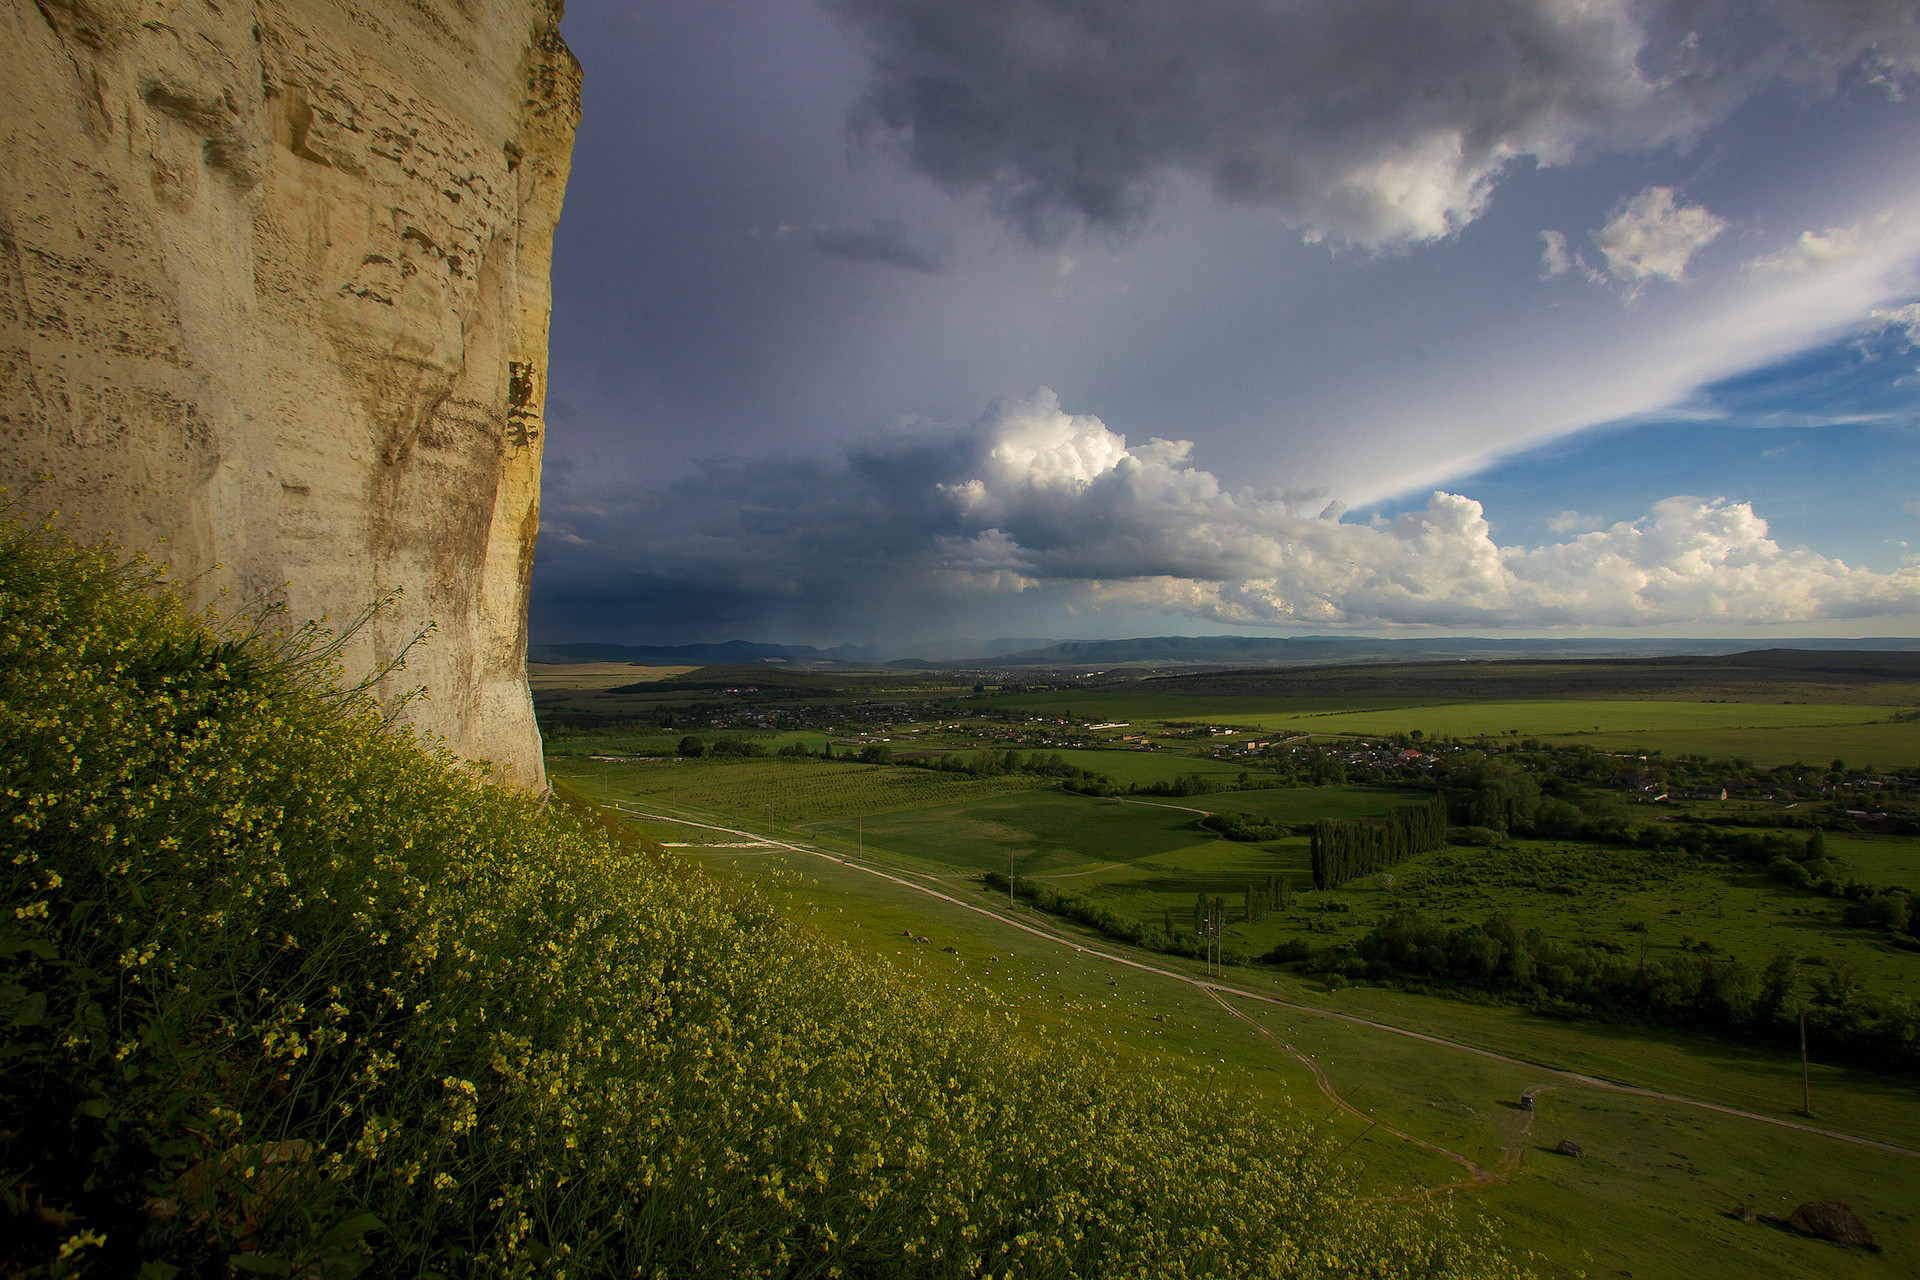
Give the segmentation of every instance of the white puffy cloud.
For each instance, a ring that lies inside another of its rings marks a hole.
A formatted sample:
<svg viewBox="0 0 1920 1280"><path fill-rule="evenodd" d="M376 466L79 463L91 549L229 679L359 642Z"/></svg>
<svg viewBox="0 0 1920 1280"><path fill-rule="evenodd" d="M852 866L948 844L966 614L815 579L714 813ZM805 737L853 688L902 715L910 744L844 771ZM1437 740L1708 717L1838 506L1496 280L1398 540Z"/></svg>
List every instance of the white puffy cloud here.
<svg viewBox="0 0 1920 1280"><path fill-rule="evenodd" d="M1746 502L1672 497L1644 516L1539 547L1498 545L1478 501L1438 491L1419 509L1362 523L1314 513L1309 495L1233 490L1190 461L1186 442L1156 440L1134 447L1094 416L1067 413L1045 389L1030 399L1003 399L972 425L882 439L839 460L790 459L714 467L667 490L592 507L560 493L548 506L541 607L606 615L611 591L652 609L717 610L733 625L809 610L840 622L857 615L979 616L997 601L1036 593L1064 606L1129 604L1229 624L1330 627L1538 628L1683 624L1724 628L1920 612L1920 566L1881 574L1779 544Z"/></svg>
<svg viewBox="0 0 1920 1280"><path fill-rule="evenodd" d="M1590 528L1599 522L1594 517L1588 516L1574 510L1564 510L1544 522L1550 531L1557 533L1567 533Z"/></svg>
<svg viewBox="0 0 1920 1280"><path fill-rule="evenodd" d="M1678 204L1671 188L1651 185L1625 204L1592 239L1605 256L1608 271L1616 280L1635 285L1650 279L1683 280L1691 257L1724 232L1728 223L1702 206Z"/></svg>
<svg viewBox="0 0 1920 1280"><path fill-rule="evenodd" d="M1889 328L1899 328L1905 331L1908 343L1920 347L1920 302L1900 307L1874 311L1872 315L1874 320Z"/></svg>

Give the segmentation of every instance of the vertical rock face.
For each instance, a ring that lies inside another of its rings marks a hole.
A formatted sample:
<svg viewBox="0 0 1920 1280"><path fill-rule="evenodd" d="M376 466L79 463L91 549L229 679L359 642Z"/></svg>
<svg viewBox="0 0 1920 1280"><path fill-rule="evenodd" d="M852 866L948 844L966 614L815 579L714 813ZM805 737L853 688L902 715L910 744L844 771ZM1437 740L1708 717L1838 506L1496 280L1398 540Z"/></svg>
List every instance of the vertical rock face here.
<svg viewBox="0 0 1920 1280"><path fill-rule="evenodd" d="M432 622L389 691L426 686L409 717L518 786L542 784L539 744L524 676L525 605L537 515L552 245L578 116L579 67L558 37L559 0L0 0L0 474L21 517L59 510L65 531L149 552L208 601L225 590L229 609L283 590L293 616L348 621L393 586L405 595L358 635L347 653L350 675L378 669Z"/></svg>

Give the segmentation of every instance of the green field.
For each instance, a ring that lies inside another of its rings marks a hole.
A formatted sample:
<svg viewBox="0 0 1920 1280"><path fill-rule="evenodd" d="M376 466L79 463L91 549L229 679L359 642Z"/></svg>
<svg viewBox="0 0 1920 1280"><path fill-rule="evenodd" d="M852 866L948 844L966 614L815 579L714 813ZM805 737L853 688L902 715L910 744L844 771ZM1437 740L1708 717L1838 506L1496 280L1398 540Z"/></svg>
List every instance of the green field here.
<svg viewBox="0 0 1920 1280"><path fill-rule="evenodd" d="M1153 731L1160 723L1195 721L1262 731L1367 737L1414 731L1461 738L1525 736L1576 743L1611 752L1693 753L1773 764L1838 759L1887 767L1920 766L1920 722L1891 720L1887 705L1822 702L1640 701L1617 699L1494 701L1483 703L1424 703L1378 699L1291 698L1271 695L1238 699L1200 695L1178 699L1143 691L1139 694L1022 695L999 700L1033 710L1105 716L1127 721L1133 731Z"/></svg>
<svg viewBox="0 0 1920 1280"><path fill-rule="evenodd" d="M1375 815L1424 801L1420 793L1354 786L1233 791L1183 799L1092 797L1035 787L1035 779L1011 776L979 780L916 769L786 759L621 765L565 762L566 777L599 798L650 808L775 823L800 835L824 836L896 857L920 872L948 876L1014 869L1144 924L1172 918L1176 930L1188 931L1197 893L1228 899L1231 948L1252 957L1299 937L1320 948L1354 940L1397 910L1413 909L1441 923L1475 923L1499 912L1562 943L1632 959L1704 955L1733 956L1757 972L1776 954L1792 955L1814 970L1852 972L1867 991L1903 998L1920 997L1920 965L1915 954L1843 921L1844 902L1779 884L1758 868L1665 851L1561 841L1517 840L1496 849L1449 846L1326 894L1312 891L1307 840L1298 836L1255 844L1223 840L1199 825L1203 812L1239 810L1284 823ZM1245 887L1277 874L1289 877L1295 900L1251 923L1237 915ZM1869 866L1900 866L1901 841L1835 837L1834 853L1857 849L1868 855L1855 873L1882 883Z"/></svg>
<svg viewBox="0 0 1920 1280"><path fill-rule="evenodd" d="M1036 790L890 814L864 823L866 838L875 845L933 865L1005 870L1009 852L1018 855L1023 874L1080 872L1114 863L1128 863L1198 849L1202 858L1236 862L1248 847L1221 840L1200 825L1200 817L1214 810L1239 809L1294 823L1321 817L1371 816L1420 800L1416 794L1356 786L1224 792L1182 799L1082 796L1060 791ZM810 828L845 839L855 836L854 825L844 819ZM1219 878L1212 869L1197 873L1209 885Z"/></svg>
<svg viewBox="0 0 1920 1280"><path fill-rule="evenodd" d="M1229 785L1244 771L1245 765L1193 757L1175 749L1153 751L1064 749L1038 748L1036 753L1044 755L1057 754L1068 763L1091 772L1103 774L1122 784L1170 782L1184 775L1198 775L1212 782Z"/></svg>
<svg viewBox="0 0 1920 1280"><path fill-rule="evenodd" d="M1230 952L1252 957L1293 938L1329 954L1403 908L1453 926L1500 913L1561 943L1628 963L1677 958L1760 969L1777 952L1795 957L1802 985L1839 976L1890 1002L1920 998L1920 953L1845 920L1845 900L1782 885L1756 865L1634 845L1539 839L1437 849L1326 894L1312 891L1306 837L1230 843L1199 825L1203 811L1245 811L1282 825L1376 815L1425 800L1427 792L1357 785L1259 788L1261 763L1189 757L1235 740L1171 736L1197 723L1367 738L1420 729L1427 736L1560 739L1606 750L1898 766L1920 762L1920 723L1884 721L1914 701L1914 684L1732 671L1696 681L1690 668L1584 667L1558 697L1567 670L1535 663L1508 675L1460 668L1197 678L975 699L977 705L1125 723L1154 735L1160 750L1061 750L1063 758L1129 786L1198 774L1235 789L1244 770L1256 786L1182 797L1070 795L1035 777L970 778L921 770L788 761L698 762L647 770L553 758L556 776L580 776L601 798L769 834L776 844L675 822L646 824L720 877L762 886L819 934L886 957L929 986L981 986L1038 1028L1072 1026L1105 1038L1121 1061L1212 1074L1250 1108L1279 1108L1321 1124L1370 1195L1403 1196L1443 1187L1465 1210L1496 1215L1503 1238L1549 1276L1896 1278L1920 1272L1920 1159L1555 1075L1559 1069L1801 1123L1801 1068L1791 1050L1647 1026L1539 1017L1512 1006L1331 981L1256 962L1230 965L1220 982L1247 995L1207 995L1198 962L1132 949L1063 917L1010 908L979 876L1006 869L1129 919L1190 927L1196 893L1218 894L1230 904ZM1810 1078L1814 1125L1920 1149L1920 1086L1825 1061L1816 1042ZM1736 1208L1781 1213L1816 1197L1848 1200L1879 1236L1881 1253L1847 1250L1739 1219ZM1827 850L1860 881L1920 887L1920 839L1830 831ZM1290 878L1295 901L1252 924L1238 917L1242 888L1276 873ZM1753 820L1779 801L1693 802L1697 816ZM965 755L979 748L963 717L938 743ZM1384 1024L1372 1027L1253 999L1257 994ZM1675 810L1626 805L1633 823L1655 827ZM849 858L852 867L779 847L780 840ZM1541 1101L1530 1126L1514 1099L1530 1088ZM1586 1149L1577 1160L1552 1151L1563 1137ZM1003 721L977 731L1004 748ZM1797 804L1796 820L1835 800Z"/></svg>
<svg viewBox="0 0 1920 1280"><path fill-rule="evenodd" d="M1117 862L1132 862L1211 838L1198 827L1198 814L1185 809L1035 790L882 815L864 822L864 838L872 845L941 869L1005 870L1011 853L1027 874L1074 870ZM817 825L817 830L846 839L855 838L854 824L843 819Z"/></svg>
<svg viewBox="0 0 1920 1280"><path fill-rule="evenodd" d="M1808 762L1824 763L1835 758L1857 764L1871 763L1883 768L1920 766L1920 723L1901 722L1789 727L1680 730L1648 730L1578 734L1565 738L1600 750L1641 753L1657 751L1671 756L1689 752L1724 759L1742 758L1769 765Z"/></svg>
<svg viewBox="0 0 1920 1280"><path fill-rule="evenodd" d="M1854 835L1836 834L1825 837L1829 854L1842 859L1859 878L1875 885L1903 885L1920 892L1920 837L1884 835Z"/></svg>
<svg viewBox="0 0 1920 1280"><path fill-rule="evenodd" d="M1470 737L1500 735L1546 736L1594 733L1697 733L1710 730L1795 729L1857 725L1887 719L1886 708L1871 706L1674 701L1557 700L1553 701L1491 701L1466 704L1441 704L1378 710L1341 710L1270 716L1262 721L1270 727L1292 731L1376 736L1419 729L1429 736ZM1906 726L1918 740L1920 727Z"/></svg>
<svg viewBox="0 0 1920 1280"><path fill-rule="evenodd" d="M1272 693L1248 696L1192 694L1186 695L1161 694L1152 689L1153 682L1143 682L1143 687L1121 691L1073 691L995 696L988 705L1049 715L1065 714L1127 724L1135 732L1162 722L1204 722L1211 725L1258 727L1285 716L1375 708L1386 709L1408 704L1406 699L1389 696L1355 699L1337 696Z"/></svg>
<svg viewBox="0 0 1920 1280"><path fill-rule="evenodd" d="M797 855L755 856L717 848L691 851L717 875L762 885L817 932L890 957L929 984L981 983L1039 1027L1070 1023L1105 1036L1129 1062L1209 1073L1250 1106L1283 1108L1321 1125L1372 1194L1392 1196L1462 1180L1463 1168L1409 1138L1453 1151L1503 1179L1453 1193L1463 1212L1495 1214L1504 1239L1548 1276L1627 1274L1663 1280L1814 1275L1892 1280L1920 1266L1920 1161L1674 1103L1555 1080L1551 1068L1578 1070L1789 1119L1799 1107L1799 1065L1790 1058L1674 1033L1589 1028L1495 1008L1354 987L1333 996L1269 970L1230 971L1228 983L1545 1063L1530 1067L1239 998L1229 1003L1272 1033L1269 1038L1186 983L1111 963L1087 933L1024 911L1011 916L1067 941L1066 947L999 925L974 911L830 862ZM1920 1134L1920 1097L1908 1082L1816 1065L1813 1086L1819 1122L1872 1137ZM1845 1250L1728 1216L1739 1205L1782 1214L1804 1199L1829 1196L1848 1200L1879 1235L1882 1253ZM928 884L1003 917L997 898L939 879ZM1286 1046L1311 1057L1335 1093L1365 1118L1338 1109ZM1528 1088L1541 1091L1531 1131L1513 1101ZM1587 1154L1577 1161L1551 1152L1562 1137L1581 1143ZM1198 976L1197 964L1154 956L1154 966ZM868 862L910 873L870 848Z"/></svg>
<svg viewBox="0 0 1920 1280"><path fill-rule="evenodd" d="M672 759L656 762L610 763L555 756L550 767L596 799L637 801L739 818L799 822L923 807L987 793L1030 789L1034 780L1017 776L979 780L924 770L809 759Z"/></svg>

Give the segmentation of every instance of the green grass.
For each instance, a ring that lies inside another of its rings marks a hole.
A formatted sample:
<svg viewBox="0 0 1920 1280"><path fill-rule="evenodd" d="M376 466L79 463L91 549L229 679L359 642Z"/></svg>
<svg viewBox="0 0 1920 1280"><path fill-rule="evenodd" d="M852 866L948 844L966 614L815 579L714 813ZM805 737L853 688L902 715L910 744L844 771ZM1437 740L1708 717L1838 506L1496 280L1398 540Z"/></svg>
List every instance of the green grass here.
<svg viewBox="0 0 1920 1280"><path fill-rule="evenodd" d="M1179 743L1155 751L1078 749L1035 748L1035 754L1044 755L1058 754L1069 764L1110 777L1122 785L1171 782L1185 775L1198 775L1216 782L1230 785L1247 766L1186 755L1184 749L1187 744Z"/></svg>
<svg viewBox="0 0 1920 1280"><path fill-rule="evenodd" d="M1233 920L1233 946L1252 955L1295 935L1322 947L1353 939L1400 906L1467 923L1499 910L1559 940L1607 949L1618 958L1698 956L1702 941L1758 969L1777 950L1804 958L1802 979L1852 968L1869 991L1894 998L1920 995L1918 958L1842 921L1841 902L1785 887L1745 865L1561 841L1521 841L1500 849L1447 847L1332 894L1310 893L1305 838L1239 845L1208 836L1189 810L1246 810L1282 823L1379 814L1425 795L1329 786L1106 802L1047 791L967 797L875 816L780 825L784 837L821 841L905 880L1005 914L977 877L1017 854L1021 873L1143 921L1171 912L1179 929L1200 890L1238 900L1241 886L1275 872L1291 875L1299 902L1251 927ZM1391 1127L1491 1166L1507 1157L1522 1119L1510 1101L1542 1071L1241 999L1236 1007L1321 1066L1336 1089L1380 1127L1335 1111L1289 1052L1187 985L1104 962L1093 949L1127 950L1071 922L1022 911L1017 918L1086 951L1066 950L898 885L778 850L689 849L718 875L782 887L784 905L825 932L946 981L981 982L1053 1035L1079 1028L1104 1038L1118 1060L1208 1070L1250 1109L1276 1108L1323 1122L1372 1194L1395 1194L1456 1179L1458 1167L1388 1132ZM1920 1273L1920 1162L1690 1107L1561 1082L1549 1088L1510 1181L1454 1194L1501 1216L1501 1239L1544 1255L1546 1273L1706 1279L1817 1274L1866 1279ZM1739 670L1697 682L1689 671L1654 672L1655 701L1635 700L1636 663L1587 674L1533 663L1524 671L1438 669L1386 677L1349 673L1255 678L1243 696L1207 679L993 699L994 703L1128 722L1133 732L1170 719L1377 736L1393 730L1563 738L1603 749L1900 765L1920 751L1920 725L1871 723L1913 700L1913 684L1777 679ZM1338 990L1266 965L1230 967L1225 982L1578 1071L1786 1118L1800 1110L1800 1066L1791 1052L1671 1030L1546 1019L1511 1006L1354 985ZM1920 1092L1911 1081L1822 1063L1816 1042L1811 1084L1819 1124L1912 1145L1920 1138ZM1739 1204L1774 1213L1826 1196L1851 1201L1882 1239L1883 1254L1842 1250L1727 1216ZM1829 850L1876 884L1920 881L1920 840L1828 835ZM1085 768L1125 759L1138 783L1238 765L1183 757L1197 742L1155 752L1073 753ZM1147 964L1199 976L1197 963L1134 951ZM1578 1161L1548 1151L1563 1136L1588 1149ZM1571 673L1585 697L1552 693Z"/></svg>
<svg viewBox="0 0 1920 1280"><path fill-rule="evenodd" d="M1804 978L1851 967L1866 990L1885 996L1920 1000L1920 957L1873 932L1844 923L1842 901L1779 884L1756 868L1630 848L1548 841L1520 841L1496 850L1451 846L1407 860L1382 876L1366 877L1324 894L1311 889L1307 841L1298 837L1260 845L1202 841L1055 883L1131 919L1152 922L1171 912L1176 929L1188 930L1194 895L1202 891L1229 899L1231 940L1252 956L1298 936L1321 948L1355 940L1396 910L1412 909L1443 923L1474 923L1500 912L1558 942L1601 950L1630 961L1677 956L1733 956L1757 973L1778 952L1806 961ZM1296 895L1294 904L1249 925L1237 913L1243 887L1273 874L1290 875Z"/></svg>
<svg viewBox="0 0 1920 1280"><path fill-rule="evenodd" d="M712 759L669 760L656 763L606 763L558 757L552 759L556 775L567 778L597 799L654 804L764 821L803 822L920 807L1033 787L1035 779L1018 776L976 780L960 775L917 769L800 758Z"/></svg>
<svg viewBox="0 0 1920 1280"><path fill-rule="evenodd" d="M1465 1278L1510 1271L1495 1245L1459 1240L1443 1212L1418 1215L1360 1198L1298 1118L1221 1093L1221 1074L1128 1063L1087 1026L1120 1005L1081 998L1027 1029L992 987L797 927L760 896L634 842L620 821L561 793L556 804L480 785L471 770L387 731L375 709L318 683L301 649L222 640L100 556L0 533L0 1030L0 1274L27 1280L93 1275L600 1275L888 1277L1277 1274L1307 1256L1326 1274Z"/></svg>
<svg viewBox="0 0 1920 1280"><path fill-rule="evenodd" d="M1585 699L1542 701L1490 701L1359 711L1345 710L1271 716L1263 722L1273 727L1293 731L1377 736L1420 729L1427 734L1466 737L1488 735L1555 736L1596 733L1696 733L1713 730L1803 730L1809 727L1851 726L1887 718L1885 708L1871 706ZM1919 741L1920 727L1909 727Z"/></svg>
<svg viewBox="0 0 1920 1280"><path fill-rule="evenodd" d="M1007 869L1009 852L1017 856L1023 874L1081 869L1108 863L1138 860L1207 839L1195 813L1162 805L1096 799L1055 791L1032 791L893 813L866 820L862 825L866 842L935 867L952 867L978 871ZM816 829L844 840L855 838L855 825L845 819L819 824Z"/></svg>
<svg viewBox="0 0 1920 1280"><path fill-rule="evenodd" d="M1511 1150L1520 1160L1508 1184L1477 1193L1482 1203L1502 1216L1504 1238L1554 1259L1553 1273L1653 1277L1894 1277L1914 1262L1915 1195L1920 1193L1920 1162L1666 1103L1556 1081L1548 1074L1247 1002L1239 1006L1323 1064L1333 1083L1357 1105L1385 1124L1460 1151L1490 1166ZM1844 1198L1872 1224L1889 1252L1879 1255L1841 1249L1735 1219L1728 1212L1740 1205L1783 1215L1805 1199ZM1525 1115L1513 1106L1521 1090L1538 1089L1531 1131L1521 1136ZM1695 1091L1715 1070L1691 1054L1686 1090ZM1393 1138L1372 1135L1353 1149L1360 1159L1393 1143ZM1552 1151L1561 1139L1576 1142L1586 1153L1575 1160Z"/></svg>
<svg viewBox="0 0 1920 1280"><path fill-rule="evenodd" d="M1878 886L1901 885L1920 892L1920 836L1828 834L1824 839L1829 854L1843 860L1856 879Z"/></svg>
<svg viewBox="0 0 1920 1280"><path fill-rule="evenodd" d="M1356 818L1382 815L1405 807L1426 803L1428 793L1390 788L1330 785L1317 787L1271 788L1232 792L1198 798L1196 804L1219 811L1246 811L1278 823L1306 823L1322 818Z"/></svg>
<svg viewBox="0 0 1920 1280"><path fill-rule="evenodd" d="M1139 732L1158 723L1191 721L1223 726L1259 726L1279 717L1309 713L1405 705L1406 699L1390 696L1356 699L1338 695L1177 695L1156 693L1149 682L1141 687L1102 691L1082 690L997 696L985 701L989 705L1053 715L1071 712L1074 716L1128 724L1131 732Z"/></svg>
<svg viewBox="0 0 1920 1280"><path fill-rule="evenodd" d="M1456 1180L1458 1167L1386 1132L1388 1126L1492 1166L1505 1155L1525 1120L1512 1104L1523 1089L1549 1082L1542 1071L1241 999L1232 1003L1319 1064L1342 1097L1383 1127L1372 1129L1333 1108L1294 1059L1187 985L1125 968L1000 927L970 911L824 861L789 855L744 859L718 848L700 855L716 874L781 886L782 902L820 930L954 981L956 974L999 991L1037 1025L1097 1028L1125 1060L1207 1071L1249 1107L1278 1107L1326 1126L1372 1194L1392 1195ZM1518 1147L1520 1166L1507 1184L1456 1193L1459 1202L1499 1216L1501 1238L1555 1276L1630 1274L1667 1280L1820 1274L1869 1280L1909 1275L1916 1265L1920 1163L1676 1104L1559 1083L1542 1093L1534 1129ZM1555 1022L1516 1011L1361 987L1327 995L1282 973L1234 970L1225 981L1574 1069L1790 1118L1799 1109L1799 1064L1786 1055L1686 1035ZM1895 1141L1920 1132L1920 1094L1909 1083L1816 1064L1813 1085L1820 1122ZM1886 1252L1847 1251L1727 1217L1740 1204L1782 1214L1804 1199L1845 1198L1868 1218ZM998 901L951 877L926 876L928 885L998 911ZM1588 1152L1578 1161L1545 1150L1564 1136ZM869 850L871 860L917 879L910 863ZM1042 919L1043 927L1098 948L1084 932ZM1198 966L1153 956L1155 965L1199 974Z"/></svg>
<svg viewBox="0 0 1920 1280"><path fill-rule="evenodd" d="M1642 753L1656 751L1672 756L1688 752L1723 759L1744 758L1761 764L1824 763L1836 758L1855 764L1872 763L1883 768L1920 766L1920 722L1903 722L1717 729L1621 731L1568 735L1563 740L1607 751Z"/></svg>
<svg viewBox="0 0 1920 1280"><path fill-rule="evenodd" d="M1915 683L1718 666L1596 662L1557 664L1463 664L1429 667L1317 668L1262 675L1223 675L1147 680L1117 688L1003 696L991 701L1010 708L1128 722L1134 731L1150 731L1159 723L1193 721L1251 729L1378 736L1415 729L1464 737L1518 734L1581 743L1601 750L1694 753L1774 764L1839 759L1894 768L1920 764L1920 721L1893 722L1889 714L1920 704ZM1540 696L1555 687L1580 689L1581 697Z"/></svg>

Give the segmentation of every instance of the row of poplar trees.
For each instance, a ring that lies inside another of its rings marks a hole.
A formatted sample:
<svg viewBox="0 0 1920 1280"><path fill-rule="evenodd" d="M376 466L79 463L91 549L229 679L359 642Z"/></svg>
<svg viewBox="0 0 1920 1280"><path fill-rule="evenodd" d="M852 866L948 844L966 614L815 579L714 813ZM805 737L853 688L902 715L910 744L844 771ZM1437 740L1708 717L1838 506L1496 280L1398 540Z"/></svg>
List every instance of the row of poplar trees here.
<svg viewBox="0 0 1920 1280"><path fill-rule="evenodd" d="M1350 819L1322 819L1313 825L1310 840L1312 876L1316 890L1336 889L1350 881L1394 865L1414 855L1438 848L1447 842L1446 804L1437 796L1424 805L1398 811L1380 818Z"/></svg>

